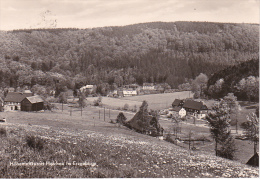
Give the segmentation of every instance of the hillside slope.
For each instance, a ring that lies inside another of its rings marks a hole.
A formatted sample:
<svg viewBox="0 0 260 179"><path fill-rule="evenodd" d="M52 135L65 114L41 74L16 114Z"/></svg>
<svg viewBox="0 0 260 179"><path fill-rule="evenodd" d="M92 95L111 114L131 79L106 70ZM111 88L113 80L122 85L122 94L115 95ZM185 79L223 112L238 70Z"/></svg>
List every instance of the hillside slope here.
<svg viewBox="0 0 260 179"><path fill-rule="evenodd" d="M153 142L145 141L141 138L119 135L106 136L100 133L83 130L74 131L67 129L47 128L43 126L16 125L6 124L7 136L1 135L0 145L1 147L0 176L5 178L10 177L14 178L19 177L89 177L93 178L102 177L102 178L109 177L150 177L176 177L180 178L187 177L259 177L258 169L247 166L239 163L197 152L193 152L185 150L166 142L150 137ZM29 140L35 139L37 145L33 146L28 144L28 136L33 136Z"/></svg>
<svg viewBox="0 0 260 179"><path fill-rule="evenodd" d="M78 88L81 84L99 84L99 91L104 93L109 89L113 89L113 84L120 86L123 84L150 82L155 82L159 83L166 82L175 87L189 79L194 79L198 74L203 73L209 75L226 67L243 61L247 61L258 57L259 43L259 29L257 24L235 24L200 22L154 22L150 23L137 24L120 27L108 27L88 29L39 29L8 31L0 31L0 61L2 65L0 69L0 83L6 86L20 87L27 86L31 87L36 84L47 86L53 89L57 88L57 81L62 82L62 86L73 89L74 87Z"/></svg>
<svg viewBox="0 0 260 179"><path fill-rule="evenodd" d="M232 66L228 67L223 70L219 71L215 73L209 78L207 86L208 86L208 93L211 97L218 98L223 97L229 93L231 92L235 94L238 98L240 100L249 100L258 101L259 99L259 58L251 60Z"/></svg>

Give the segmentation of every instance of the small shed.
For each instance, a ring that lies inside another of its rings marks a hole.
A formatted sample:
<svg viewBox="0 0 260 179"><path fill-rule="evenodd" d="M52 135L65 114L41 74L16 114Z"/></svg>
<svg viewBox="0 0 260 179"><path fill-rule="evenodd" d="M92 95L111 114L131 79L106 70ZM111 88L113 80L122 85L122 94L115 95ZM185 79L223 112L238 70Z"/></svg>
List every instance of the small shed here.
<svg viewBox="0 0 260 179"><path fill-rule="evenodd" d="M246 164L249 165L256 167L259 167L259 157L258 153L255 153L248 161Z"/></svg>
<svg viewBox="0 0 260 179"><path fill-rule="evenodd" d="M44 106L44 102L42 98L39 96L32 96L30 97L26 97L26 98L22 100L21 105L21 110L24 111L36 111L43 110Z"/></svg>

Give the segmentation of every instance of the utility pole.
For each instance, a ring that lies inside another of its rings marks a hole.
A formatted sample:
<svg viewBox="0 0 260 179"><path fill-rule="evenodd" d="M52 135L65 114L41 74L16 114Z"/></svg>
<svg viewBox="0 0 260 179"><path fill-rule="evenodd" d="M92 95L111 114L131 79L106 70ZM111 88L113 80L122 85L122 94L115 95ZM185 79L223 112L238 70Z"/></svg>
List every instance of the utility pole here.
<svg viewBox="0 0 260 179"><path fill-rule="evenodd" d="M100 119L100 109L99 111L99 121Z"/></svg>
<svg viewBox="0 0 260 179"><path fill-rule="evenodd" d="M70 116L72 116L72 106L70 106Z"/></svg>
<svg viewBox="0 0 260 179"><path fill-rule="evenodd" d="M106 108L104 106L104 121L106 121Z"/></svg>
<svg viewBox="0 0 260 179"><path fill-rule="evenodd" d="M109 120L110 118L110 108L109 110Z"/></svg>

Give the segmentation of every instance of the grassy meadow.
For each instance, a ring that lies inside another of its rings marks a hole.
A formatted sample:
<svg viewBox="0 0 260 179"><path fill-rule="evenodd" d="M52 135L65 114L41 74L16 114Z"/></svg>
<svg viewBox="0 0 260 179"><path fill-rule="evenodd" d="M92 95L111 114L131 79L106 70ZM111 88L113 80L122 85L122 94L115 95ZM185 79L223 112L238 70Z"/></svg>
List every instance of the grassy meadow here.
<svg viewBox="0 0 260 179"><path fill-rule="evenodd" d="M134 96L118 98L106 97L102 97L102 105L113 109L122 109L126 103L127 104L129 105L129 109L131 110L135 108L135 106L136 106L138 110L144 100L148 101L149 106L148 107L149 109L158 110L165 109L171 107L172 103L175 99L185 99L193 96L192 92L186 91L182 91L184 92L167 93L157 94L151 94ZM88 104L93 103L93 101L98 99L98 97L88 97L87 100Z"/></svg>
<svg viewBox="0 0 260 179"><path fill-rule="evenodd" d="M120 128L115 135L106 135L104 131L100 132L81 129L74 129L49 126L7 123L0 127L2 131L7 131L0 133L0 158L0 177L5 178L25 178L32 177L36 178L43 177L74 177L72 178L85 177L97 178L114 177L120 178L127 177L173 177L181 178L186 177L259 177L258 168L253 168L240 163L216 157L207 153L196 152L190 151L164 141L148 136L135 133L132 135L126 135L119 132L126 129Z"/></svg>
<svg viewBox="0 0 260 179"><path fill-rule="evenodd" d="M253 144L246 140L234 140L237 147L234 161L221 158L215 156L214 143L209 133L209 129L205 120L197 120L196 123L191 119L180 123L181 130L177 135L183 139L188 138L189 133L192 133L191 139L200 139L204 138L207 140L191 143L191 146L197 148L194 150L188 150L189 146L188 142L175 142L174 144L149 136L138 133L117 124L111 123L111 120L115 120L119 112L123 112L128 120L134 116L135 112L114 110L110 105L123 104L127 101L130 104L137 104L136 101L141 104L142 100L147 100L149 105L158 105L152 103L157 97L158 103L161 98L160 104L167 102L168 98L164 98L157 95L153 98L152 94L140 96L123 98L111 98L105 97L102 99L103 107L88 106L83 108L82 115L79 108L70 107L66 104L62 105L57 103L55 104L56 108L52 111L36 112L0 112L0 118L6 117L7 123L0 123L0 178L56 177L95 178L115 177L119 178L128 177L168 177L172 178L195 177L259 177L259 172L258 168L253 168L244 164L253 155ZM244 116L250 112L254 111L258 103L241 103L241 112L238 118L240 123L244 120ZM173 124L170 119L161 116L160 123L167 133L173 133ZM106 102L110 100L124 101L122 103ZM215 101L204 101L209 105ZM91 101L87 98L87 101L90 105ZM242 133L240 127L238 133ZM166 96L171 94L161 94Z"/></svg>

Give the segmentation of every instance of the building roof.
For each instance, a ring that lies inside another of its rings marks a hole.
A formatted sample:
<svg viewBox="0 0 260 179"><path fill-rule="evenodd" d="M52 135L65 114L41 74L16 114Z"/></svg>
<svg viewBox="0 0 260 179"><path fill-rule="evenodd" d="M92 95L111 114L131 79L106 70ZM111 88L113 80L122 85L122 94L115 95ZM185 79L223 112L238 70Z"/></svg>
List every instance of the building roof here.
<svg viewBox="0 0 260 179"><path fill-rule="evenodd" d="M26 99L28 99L32 104L35 103L43 102L43 99L39 96L29 96L31 97L26 97Z"/></svg>
<svg viewBox="0 0 260 179"><path fill-rule="evenodd" d="M172 104L172 106L178 106L182 101L183 103L183 100L177 99L176 98Z"/></svg>
<svg viewBox="0 0 260 179"><path fill-rule="evenodd" d="M143 83L143 86L154 86L154 84L152 83Z"/></svg>
<svg viewBox="0 0 260 179"><path fill-rule="evenodd" d="M191 100L187 100L189 101L185 101L183 107L186 108L197 110L207 110L207 106L205 105L202 104L204 103Z"/></svg>
<svg viewBox="0 0 260 179"><path fill-rule="evenodd" d="M4 101L7 102L15 102L20 103L23 99L27 97L32 96L32 93L28 93L14 92L9 92L6 97Z"/></svg>
<svg viewBox="0 0 260 179"><path fill-rule="evenodd" d="M259 157L258 153L256 153L248 160L249 161L245 164L253 166L257 166L258 168L259 164Z"/></svg>

